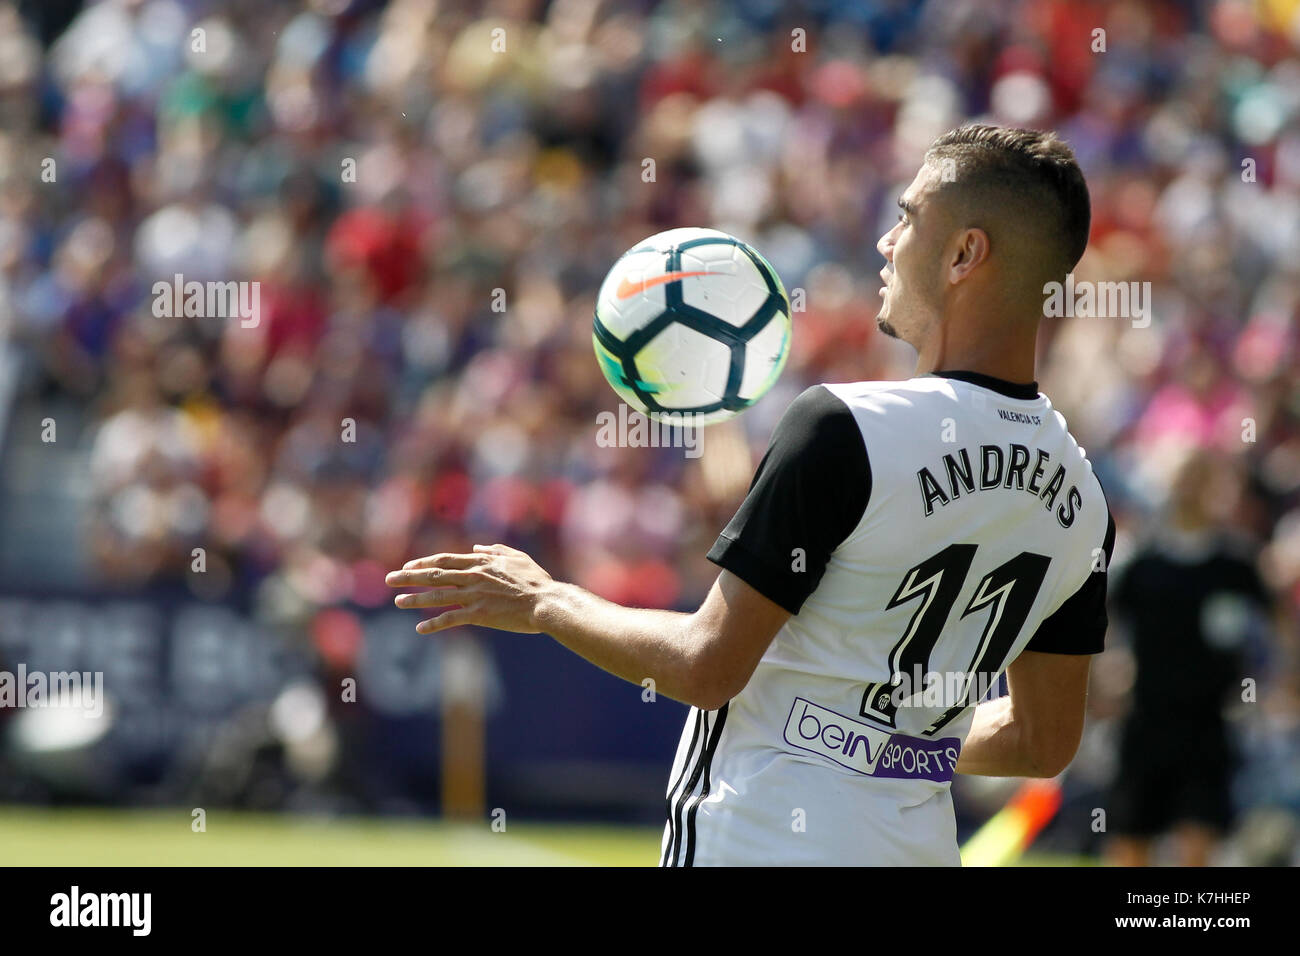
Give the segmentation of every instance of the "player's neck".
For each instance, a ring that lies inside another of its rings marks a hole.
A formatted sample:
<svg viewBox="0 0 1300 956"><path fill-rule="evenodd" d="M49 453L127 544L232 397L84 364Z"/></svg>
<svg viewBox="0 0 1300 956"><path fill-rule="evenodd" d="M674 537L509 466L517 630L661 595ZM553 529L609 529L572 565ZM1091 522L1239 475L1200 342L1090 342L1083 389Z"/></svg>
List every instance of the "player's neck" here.
<svg viewBox="0 0 1300 956"><path fill-rule="evenodd" d="M915 375L919 376L939 371L969 371L1016 384L1026 384L1036 381L1034 346L1033 341L986 338L978 342L962 343L937 341L929 342L919 350Z"/></svg>
<svg viewBox="0 0 1300 956"><path fill-rule="evenodd" d="M968 371L1015 384L1036 383L1035 364L1038 314L1042 311L1038 299L1027 302L1019 301L1004 288L986 282L981 284L969 283L954 288L942 303L918 348L917 375L943 371Z"/></svg>

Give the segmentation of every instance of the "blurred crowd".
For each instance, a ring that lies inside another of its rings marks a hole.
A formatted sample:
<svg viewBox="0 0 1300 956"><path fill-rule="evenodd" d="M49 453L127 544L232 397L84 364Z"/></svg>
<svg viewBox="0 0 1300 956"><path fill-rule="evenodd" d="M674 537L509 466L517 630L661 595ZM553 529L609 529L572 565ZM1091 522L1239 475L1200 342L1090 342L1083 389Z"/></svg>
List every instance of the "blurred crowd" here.
<svg viewBox="0 0 1300 956"><path fill-rule="evenodd" d="M340 603L376 607L391 599L382 573L417 555L500 541L528 550L550 571L623 603L694 608L715 574L703 555L738 503L773 424L790 398L811 383L911 375L911 351L877 334L878 238L896 218L895 201L933 137L970 119L1057 129L1076 150L1093 194L1093 233L1078 278L1152 283L1153 322L1089 316L1044 320L1039 380L1097 466L1119 526L1118 563L1159 525L1172 475L1192 448L1207 460L1204 489L1214 522L1255 554L1274 620L1247 656L1261 687L1252 725L1284 771L1274 802L1300 801L1300 665L1294 623L1300 609L1300 9L1296 0L1043 0L849 0L686 2L363 0L105 0L86 4L0 5L0 344L11 359L11 407L57 397L84 410L90 466L86 555L96 577L123 588L170 584L211 600L239 593L303 620ZM596 288L613 259L646 235L685 224L721 228L754 243L802 298L789 365L773 394L733 422L709 429L699 461L673 450L598 447L595 415L617 403L592 354L591 319ZM153 287L174 277L260 282L260 322L253 328L226 317L158 317ZM1101 722L1123 711L1135 670L1119 626L1096 672L1093 703ZM204 548L205 573L192 573L194 548Z"/></svg>

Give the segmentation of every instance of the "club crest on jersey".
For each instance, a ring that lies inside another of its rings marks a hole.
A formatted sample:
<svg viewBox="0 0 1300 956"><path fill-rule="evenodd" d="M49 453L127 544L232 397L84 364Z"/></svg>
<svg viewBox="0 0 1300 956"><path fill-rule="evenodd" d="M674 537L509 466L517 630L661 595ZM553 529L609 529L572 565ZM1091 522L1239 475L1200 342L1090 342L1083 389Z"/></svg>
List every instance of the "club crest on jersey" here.
<svg viewBox="0 0 1300 956"><path fill-rule="evenodd" d="M797 696L794 701L784 731L784 740L792 747L822 756L848 769L869 776L950 782L960 753L960 739L953 737L931 740L885 731L857 721Z"/></svg>

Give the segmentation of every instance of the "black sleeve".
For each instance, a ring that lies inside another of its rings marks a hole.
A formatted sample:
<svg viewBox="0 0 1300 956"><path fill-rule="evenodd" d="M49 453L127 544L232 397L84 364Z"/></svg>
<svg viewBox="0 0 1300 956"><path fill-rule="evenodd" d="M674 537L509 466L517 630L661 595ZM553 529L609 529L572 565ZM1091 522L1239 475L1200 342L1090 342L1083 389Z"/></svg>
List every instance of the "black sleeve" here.
<svg viewBox="0 0 1300 956"><path fill-rule="evenodd" d="M708 553L708 559L742 579L771 600L795 615L818 585L832 553L856 527L866 509L871 489L870 467L862 434L849 407L823 386L815 386L802 392L781 418L741 506Z"/></svg>
<svg viewBox="0 0 1300 956"><path fill-rule="evenodd" d="M1102 568L1092 572L1082 586L1042 623L1024 649L1038 652L1079 655L1099 654L1103 651L1108 622L1106 606L1107 576L1115 539L1115 522L1108 512L1108 524L1103 544L1104 560Z"/></svg>

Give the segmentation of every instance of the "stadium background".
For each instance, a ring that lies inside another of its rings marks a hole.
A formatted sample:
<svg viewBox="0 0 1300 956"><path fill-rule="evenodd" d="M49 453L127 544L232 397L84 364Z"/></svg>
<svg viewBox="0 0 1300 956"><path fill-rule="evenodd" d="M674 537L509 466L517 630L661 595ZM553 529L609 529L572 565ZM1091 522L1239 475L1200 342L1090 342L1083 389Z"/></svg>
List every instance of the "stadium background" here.
<svg viewBox="0 0 1300 956"><path fill-rule="evenodd" d="M653 862L668 767L685 708L602 674L546 639L482 633L419 639L413 614L394 611L382 574L413 556L500 540L531 552L551 572L623 603L694 609L716 572L702 557L740 499L777 416L810 383L910 375L910 351L876 333L878 238L931 138L968 118L1059 129L1077 151L1093 193L1093 232L1081 277L1154 284L1154 322L1082 317L1044 321L1039 379L1097 466L1119 525L1118 562L1158 519L1174 445L1190 443L1210 453L1219 521L1251 539L1280 608L1277 626L1252 632L1243 651L1259 700L1229 709L1244 759L1234 780L1240 818L1225 860L1294 862L1300 798L1300 346L1300 3L1275 2L733 2L203 2L0 2L0 667L104 672L111 711L95 728L45 712L0 710L0 862ZM790 362L773 393L733 423L709 429L700 460L675 450L599 448L595 416L617 402L593 358L589 325L596 286L616 255L647 234L682 224L720 227L754 243L802 296ZM1134 669L1119 628L1094 671L1088 731L1036 860L1091 862L1102 847L1090 811L1104 804ZM154 317L151 285L178 273L191 280L258 280L262 322ZM956 797L966 835L1007 800L1010 783L959 779ZM484 712L485 794L475 793L477 711ZM474 823L434 824L444 809L482 804ZM518 839L485 833L497 807ZM193 807L211 813L205 836L192 835ZM338 700L346 677L357 680L357 702ZM340 441L342 419L356 421L356 442Z"/></svg>

